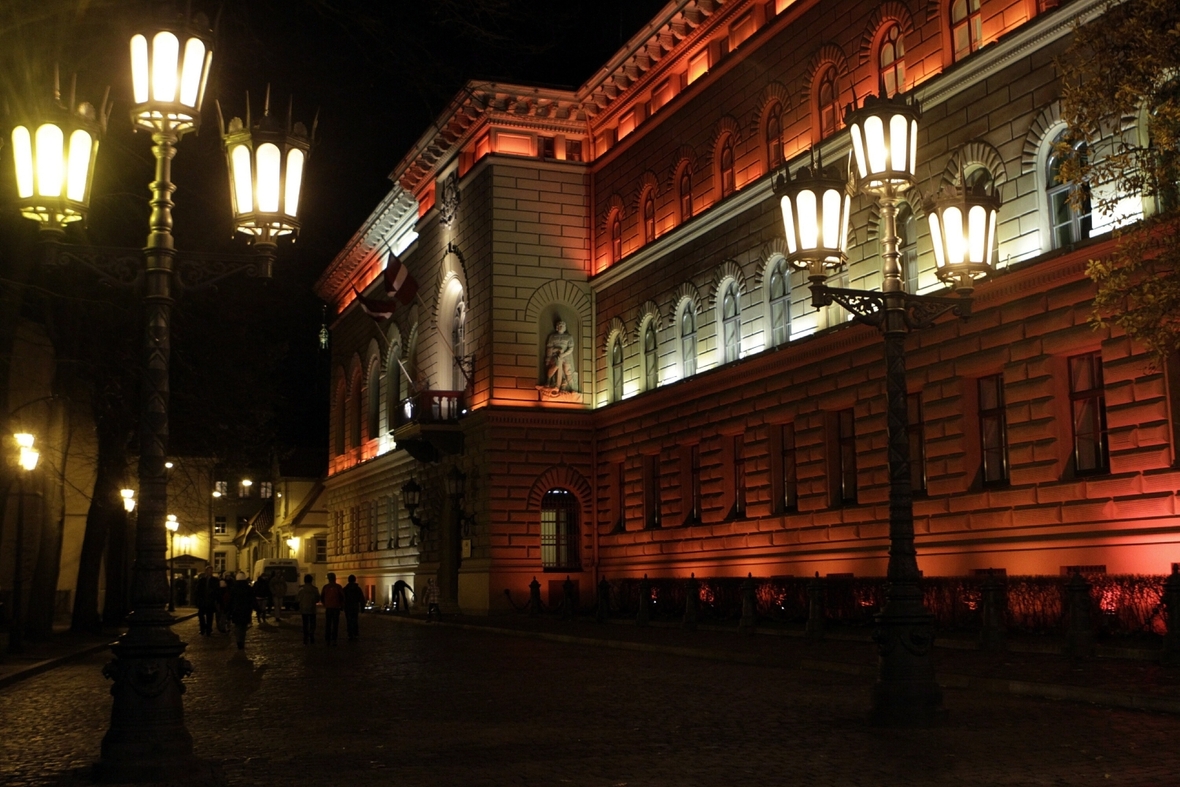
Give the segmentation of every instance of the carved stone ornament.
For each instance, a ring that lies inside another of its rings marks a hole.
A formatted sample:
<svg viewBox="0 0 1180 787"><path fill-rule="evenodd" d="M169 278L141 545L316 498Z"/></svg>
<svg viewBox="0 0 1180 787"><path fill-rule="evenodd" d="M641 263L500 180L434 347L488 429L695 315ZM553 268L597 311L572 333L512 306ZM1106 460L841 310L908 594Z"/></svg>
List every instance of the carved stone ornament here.
<svg viewBox="0 0 1180 787"><path fill-rule="evenodd" d="M445 227L450 227L455 220L460 200L460 194L457 171L452 171L444 180L441 187L441 196L439 202L440 224Z"/></svg>

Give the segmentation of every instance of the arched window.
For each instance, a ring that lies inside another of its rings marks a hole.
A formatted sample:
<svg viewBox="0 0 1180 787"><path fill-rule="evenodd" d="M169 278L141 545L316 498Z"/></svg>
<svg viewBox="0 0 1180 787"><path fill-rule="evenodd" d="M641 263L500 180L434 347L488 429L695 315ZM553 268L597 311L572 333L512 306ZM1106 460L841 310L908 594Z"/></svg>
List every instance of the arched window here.
<svg viewBox="0 0 1180 787"><path fill-rule="evenodd" d="M881 80L884 85L887 95L892 95L905 90L904 42L900 26L896 23L891 23L882 36L878 57L878 62Z"/></svg>
<svg viewBox="0 0 1180 787"><path fill-rule="evenodd" d="M953 0L951 7L951 29L954 58L954 62L958 62L979 49L982 45L982 15L980 5L980 0Z"/></svg>
<svg viewBox="0 0 1180 787"><path fill-rule="evenodd" d="M657 341L654 319L649 319L644 330L643 350L645 385L645 390L654 390L658 385L658 374Z"/></svg>
<svg viewBox="0 0 1180 787"><path fill-rule="evenodd" d="M621 340L617 335L612 342L610 351L611 401L616 402L622 401L623 397L623 350Z"/></svg>
<svg viewBox="0 0 1180 787"><path fill-rule="evenodd" d="M683 377L690 377L696 373L697 342L696 329L697 318L695 306L691 302L686 304L681 315L680 326L683 372Z"/></svg>
<svg viewBox="0 0 1180 787"><path fill-rule="evenodd" d="M765 140L767 156L768 171L772 171L783 165L782 125L781 116L782 108L780 104L776 103L769 107L765 127Z"/></svg>
<svg viewBox="0 0 1180 787"><path fill-rule="evenodd" d="M790 334L790 286L786 261L780 257L775 263L772 269L769 282L769 291L771 326L771 340L773 346L781 346L789 340Z"/></svg>
<svg viewBox="0 0 1180 787"><path fill-rule="evenodd" d="M740 299L736 281L730 280L724 291L722 306L724 361L728 363L738 360L741 354Z"/></svg>
<svg viewBox="0 0 1180 787"><path fill-rule="evenodd" d="M372 440L378 437L380 424L380 366L375 360L370 364L366 390L366 439Z"/></svg>
<svg viewBox="0 0 1180 787"><path fill-rule="evenodd" d="M610 228L611 254L611 263L618 262L622 256L622 239L621 216L617 210L612 213Z"/></svg>
<svg viewBox="0 0 1180 787"><path fill-rule="evenodd" d="M727 135L722 142L720 149L719 171L722 199L735 191L734 157L732 136Z"/></svg>
<svg viewBox="0 0 1180 787"><path fill-rule="evenodd" d="M906 292L914 295L917 291L919 274L917 244L917 223L912 209L908 203L902 203L897 210L896 219L896 227L898 238L898 249L900 256L899 262Z"/></svg>
<svg viewBox="0 0 1180 787"><path fill-rule="evenodd" d="M681 172L678 185L679 193L680 219L682 223L692 218L693 212L692 189L692 177L691 168L686 165Z"/></svg>
<svg viewBox="0 0 1180 787"><path fill-rule="evenodd" d="M387 428L392 431L400 423L402 380L402 371L399 363L400 355L400 345L396 341L390 348L386 370L387 400L386 398Z"/></svg>
<svg viewBox="0 0 1180 787"><path fill-rule="evenodd" d="M349 448L356 448L361 445L362 405L362 397L360 372L358 370L353 376L349 406Z"/></svg>
<svg viewBox="0 0 1180 787"><path fill-rule="evenodd" d="M819 115L820 138L825 138L833 134L838 130L840 115L838 81L838 73L835 65L829 64L822 71L817 83L817 107Z"/></svg>
<svg viewBox="0 0 1180 787"><path fill-rule="evenodd" d="M541 510L541 555L543 570L563 571L580 570L578 510L578 504L575 496L567 490L558 488L547 492L542 499Z"/></svg>
<svg viewBox="0 0 1180 787"><path fill-rule="evenodd" d="M336 419L333 446L335 455L343 455L346 450L346 403L347 399L345 382L342 378L337 386L335 407Z"/></svg>
<svg viewBox="0 0 1180 787"><path fill-rule="evenodd" d="M1075 187L1067 182L1061 182L1061 166L1066 157L1057 150L1058 145L1065 143L1065 131L1055 138L1047 163L1047 197L1050 219L1050 227L1054 248L1061 248L1087 239L1090 235L1092 224L1090 195L1088 188L1083 187L1080 194L1075 194ZM1073 143L1073 151L1084 163L1087 153L1087 147L1085 141ZM1076 209L1071 202L1071 194L1080 204Z"/></svg>
<svg viewBox="0 0 1180 787"><path fill-rule="evenodd" d="M642 216L643 214L644 240L645 243L649 243L655 240L656 236L656 226L655 203L654 191L649 188L644 195Z"/></svg>
<svg viewBox="0 0 1180 787"><path fill-rule="evenodd" d="M467 388L467 376L462 365L466 362L466 306L464 298L460 298L456 303L452 320L451 335L451 347L453 363L452 374L452 390L461 391Z"/></svg>

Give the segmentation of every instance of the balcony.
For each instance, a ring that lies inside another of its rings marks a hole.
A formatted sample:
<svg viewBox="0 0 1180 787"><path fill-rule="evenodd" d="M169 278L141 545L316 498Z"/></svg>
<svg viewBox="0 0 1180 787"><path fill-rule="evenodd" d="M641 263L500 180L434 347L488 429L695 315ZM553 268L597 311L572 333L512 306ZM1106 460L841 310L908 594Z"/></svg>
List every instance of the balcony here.
<svg viewBox="0 0 1180 787"><path fill-rule="evenodd" d="M458 422L466 412L466 392L461 390L425 390L402 401L395 415L394 437L399 449L404 449L417 460L424 462L437 461L441 456L461 453L463 449L463 434Z"/></svg>

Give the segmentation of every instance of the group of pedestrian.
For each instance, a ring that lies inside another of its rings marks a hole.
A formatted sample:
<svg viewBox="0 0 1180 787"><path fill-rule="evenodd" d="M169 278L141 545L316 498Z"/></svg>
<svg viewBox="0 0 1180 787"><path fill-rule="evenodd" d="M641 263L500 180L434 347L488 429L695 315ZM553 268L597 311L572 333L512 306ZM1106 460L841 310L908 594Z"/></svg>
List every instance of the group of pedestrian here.
<svg viewBox="0 0 1180 787"><path fill-rule="evenodd" d="M356 581L355 575L349 575L347 584L343 587L337 582L335 573L329 573L327 584L317 591L312 574L305 575L304 582L297 595L303 626L304 644L313 644L315 640L316 616L316 606L321 603L325 612L324 638L327 645L335 645L338 641L339 620L342 611L345 615L348 639L353 642L359 638L359 614L366 601L364 593Z"/></svg>
<svg viewBox="0 0 1180 787"><path fill-rule="evenodd" d="M200 635L211 636L215 629L222 633L227 633L232 625L238 649L244 649L246 630L250 627L252 619L255 615L260 623L267 621L268 609L277 621L281 620L281 611L287 592L287 583L279 572L260 575L252 584L244 572L227 571L219 578L208 565L194 585L194 601L197 607Z"/></svg>

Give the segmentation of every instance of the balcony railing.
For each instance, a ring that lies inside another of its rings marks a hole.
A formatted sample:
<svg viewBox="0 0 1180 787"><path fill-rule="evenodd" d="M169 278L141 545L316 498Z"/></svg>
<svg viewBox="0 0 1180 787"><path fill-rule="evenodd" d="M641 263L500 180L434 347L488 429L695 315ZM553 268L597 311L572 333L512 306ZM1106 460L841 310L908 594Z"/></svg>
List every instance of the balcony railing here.
<svg viewBox="0 0 1180 787"><path fill-rule="evenodd" d="M465 390L426 390L403 400L397 410L396 426L415 422L422 425L441 424L454 424L466 413Z"/></svg>

